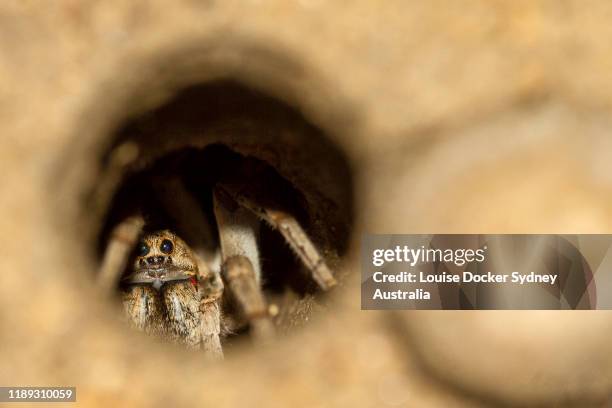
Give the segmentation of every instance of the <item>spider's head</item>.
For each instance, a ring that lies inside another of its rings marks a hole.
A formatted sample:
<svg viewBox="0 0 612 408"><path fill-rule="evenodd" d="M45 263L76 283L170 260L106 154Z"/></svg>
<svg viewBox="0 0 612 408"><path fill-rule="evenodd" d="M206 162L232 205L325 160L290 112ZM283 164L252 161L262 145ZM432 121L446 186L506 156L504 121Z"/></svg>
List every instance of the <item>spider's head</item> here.
<svg viewBox="0 0 612 408"><path fill-rule="evenodd" d="M136 256L133 265L132 271L123 280L124 283L152 283L154 287L159 288L164 282L189 279L197 274L197 265L190 249L184 241L168 230L162 230L153 233L149 233L143 236L136 248Z"/></svg>

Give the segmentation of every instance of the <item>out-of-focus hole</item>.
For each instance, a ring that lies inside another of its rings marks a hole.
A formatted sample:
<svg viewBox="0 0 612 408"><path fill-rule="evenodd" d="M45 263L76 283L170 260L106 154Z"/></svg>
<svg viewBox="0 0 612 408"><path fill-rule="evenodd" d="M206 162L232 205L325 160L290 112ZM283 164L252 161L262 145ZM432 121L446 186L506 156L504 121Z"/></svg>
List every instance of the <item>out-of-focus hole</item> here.
<svg viewBox="0 0 612 408"><path fill-rule="evenodd" d="M107 152L103 154L101 184L107 188L94 190L91 197L95 202L108 202L98 235L97 254L102 258L113 228L122 218L136 210L143 213L146 223L145 230L169 229L181 236L180 214L174 214L161 204L154 188L160 177L179 177L214 230L211 246L218 246L217 227L212 206L212 190L219 181L240 168L247 184L250 176L249 164L264 168L262 185L274 185L274 195L266 198L272 202L281 202L300 222L333 271L337 273L340 261L348 246L353 218L353 190L352 173L344 154L322 131L311 124L295 109L280 101L232 82L217 82L185 89L163 106L126 121L118 129ZM325 299L306 270L277 231L263 223L258 240L261 253L263 286L266 297L274 310L274 319L279 333L285 333L309 321L313 311L325 309ZM224 341L229 348L233 340L231 336ZM230 307L224 314L236 312ZM341 285L344 277L336 275Z"/></svg>

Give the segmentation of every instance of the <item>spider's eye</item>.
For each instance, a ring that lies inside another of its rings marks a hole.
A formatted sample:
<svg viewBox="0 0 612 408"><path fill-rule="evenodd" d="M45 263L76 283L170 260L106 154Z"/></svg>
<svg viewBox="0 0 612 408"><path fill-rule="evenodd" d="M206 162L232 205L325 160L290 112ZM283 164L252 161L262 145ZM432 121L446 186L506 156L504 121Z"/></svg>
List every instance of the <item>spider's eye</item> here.
<svg viewBox="0 0 612 408"><path fill-rule="evenodd" d="M142 242L141 242L138 247L137 252L138 252L138 256L142 257L147 255L148 254L150 249L148 245L146 243Z"/></svg>
<svg viewBox="0 0 612 408"><path fill-rule="evenodd" d="M172 242L170 240L166 239L164 239L161 244L160 247L160 249L163 253L168 254L172 252L173 248L174 247Z"/></svg>

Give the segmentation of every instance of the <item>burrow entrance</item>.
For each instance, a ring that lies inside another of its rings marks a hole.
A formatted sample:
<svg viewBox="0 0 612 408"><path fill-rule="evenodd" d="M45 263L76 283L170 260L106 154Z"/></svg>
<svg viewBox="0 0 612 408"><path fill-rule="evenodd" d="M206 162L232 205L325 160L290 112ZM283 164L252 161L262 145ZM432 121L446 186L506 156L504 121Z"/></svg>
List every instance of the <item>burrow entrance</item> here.
<svg viewBox="0 0 612 408"><path fill-rule="evenodd" d="M256 185L267 205L289 211L299 222L332 270L337 274L342 257L347 250L353 222L353 177L348 161L339 148L322 131L311 124L294 108L274 98L232 82L223 81L185 88L168 102L154 109L127 120L118 127L109 149L103 156L103 174L90 199L102 207L102 220L98 228L97 251L100 262L111 239L114 227L129 214L139 212L145 220L145 231L164 229L172 230L189 244L193 231L185 231L190 215L177 210L177 205L168 205L168 201L179 200L164 184L169 180L179 180L210 227L207 243L213 251L218 247L218 225L212 206L212 191L218 183L229 178L246 185ZM317 310L325 310L326 296L313 281L307 270L277 230L263 221L257 239L261 257L262 287L279 334L284 334L307 323ZM225 337L224 341L229 347L236 339L250 335L247 326ZM238 312L225 302L224 317ZM132 266L129 261L121 275ZM344 276L336 276L341 286Z"/></svg>

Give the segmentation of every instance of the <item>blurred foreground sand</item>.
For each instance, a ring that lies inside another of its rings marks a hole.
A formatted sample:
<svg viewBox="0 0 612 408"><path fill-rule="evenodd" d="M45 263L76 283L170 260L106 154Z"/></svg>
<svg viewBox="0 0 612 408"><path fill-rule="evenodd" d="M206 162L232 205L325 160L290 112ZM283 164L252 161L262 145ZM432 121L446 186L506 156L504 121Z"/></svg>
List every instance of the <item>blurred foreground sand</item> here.
<svg viewBox="0 0 612 408"><path fill-rule="evenodd" d="M359 310L358 245L361 233L458 232L489 233L533 232L600 233L612 231L612 149L610 109L612 105L612 4L605 1L471 1L390 2L258 1L61 1L49 2L5 2L0 7L0 117L2 186L0 193L0 384L5 385L76 385L82 405L182 406L197 403L206 406L390 406L461 407L510 405L603 406L612 388L612 314L605 312L470 312L407 313L363 312ZM136 102L155 104L177 86L220 76L229 77L273 95L300 109L309 120L326 130L355 166L357 218L352 255L344 265L353 272L349 284L339 291L334 308L304 330L261 351L238 350L223 364L209 367L189 353L164 347L130 333L113 317L116 310L97 294L91 282L92 263L73 218L82 179L60 180L62 165L79 169L92 160L97 143ZM92 149L76 160L69 152L76 138Z"/></svg>

